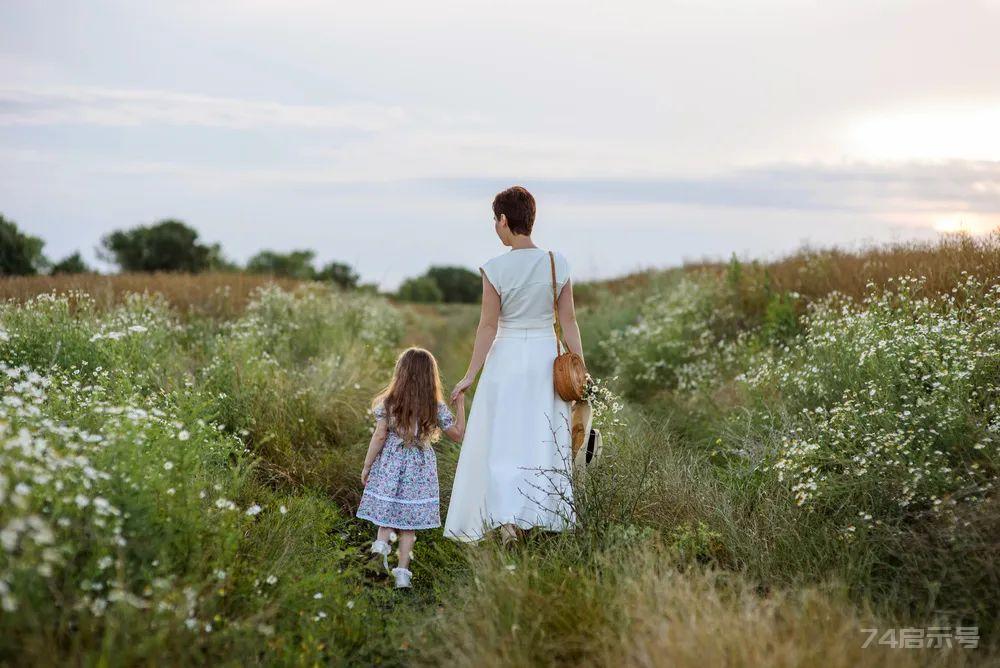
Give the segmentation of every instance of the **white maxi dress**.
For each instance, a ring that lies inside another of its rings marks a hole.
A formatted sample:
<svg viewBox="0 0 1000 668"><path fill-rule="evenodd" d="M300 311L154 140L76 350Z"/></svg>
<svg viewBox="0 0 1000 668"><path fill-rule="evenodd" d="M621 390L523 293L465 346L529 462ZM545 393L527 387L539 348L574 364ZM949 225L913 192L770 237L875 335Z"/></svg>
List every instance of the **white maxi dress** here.
<svg viewBox="0 0 1000 668"><path fill-rule="evenodd" d="M524 528L539 527L559 532L574 524L571 481L570 408L554 391L552 366L556 354L549 252L541 249L514 249L489 261L480 268L500 296L501 308L498 331L485 362L475 394L458 463L444 530L444 536L462 541L479 541L486 532L505 523ZM561 291L570 278L567 260L556 252L555 257L557 290Z"/></svg>

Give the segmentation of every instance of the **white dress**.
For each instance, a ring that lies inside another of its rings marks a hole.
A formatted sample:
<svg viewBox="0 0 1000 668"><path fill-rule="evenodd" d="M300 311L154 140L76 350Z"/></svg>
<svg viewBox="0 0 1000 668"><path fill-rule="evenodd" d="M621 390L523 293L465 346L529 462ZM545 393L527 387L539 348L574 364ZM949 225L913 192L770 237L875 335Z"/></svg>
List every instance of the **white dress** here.
<svg viewBox="0 0 1000 668"><path fill-rule="evenodd" d="M501 297L501 311L497 335L490 349L475 394L455 476L444 532L446 537L464 541L477 541L491 528L510 523L522 528L541 527L557 532L573 525L569 407L554 391L552 366L556 354L549 252L541 249L516 249L494 258L480 268ZM569 266L558 252L555 256L558 291L569 281Z"/></svg>

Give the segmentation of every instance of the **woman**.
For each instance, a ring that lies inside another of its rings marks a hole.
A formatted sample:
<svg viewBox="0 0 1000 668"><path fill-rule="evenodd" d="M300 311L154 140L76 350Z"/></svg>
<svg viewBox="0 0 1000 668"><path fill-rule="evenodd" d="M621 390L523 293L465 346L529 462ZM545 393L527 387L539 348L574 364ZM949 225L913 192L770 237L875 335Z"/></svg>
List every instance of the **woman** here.
<svg viewBox="0 0 1000 668"><path fill-rule="evenodd" d="M552 269L549 252L536 246L531 237L536 209L534 197L524 187L513 187L498 194L493 201L495 232L510 251L485 263L481 268L483 290L482 311L468 372L453 390L452 400L469 388L482 368L459 460L445 526L445 536L464 541L478 541L489 531L500 526L504 543L516 538L518 529L538 527L558 532L573 524L570 441L570 408L554 391L552 365L558 350L553 325ZM582 356L582 343L576 319L568 264L560 254L554 253L558 312L568 349Z"/></svg>

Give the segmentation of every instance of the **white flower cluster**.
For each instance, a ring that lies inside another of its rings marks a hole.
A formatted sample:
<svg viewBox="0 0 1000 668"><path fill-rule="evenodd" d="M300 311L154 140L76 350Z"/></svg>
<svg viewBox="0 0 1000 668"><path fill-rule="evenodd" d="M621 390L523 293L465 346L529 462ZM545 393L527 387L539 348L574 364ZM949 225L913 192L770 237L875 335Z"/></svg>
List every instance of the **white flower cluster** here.
<svg viewBox="0 0 1000 668"><path fill-rule="evenodd" d="M799 411L787 417L785 432L773 454L772 469L790 485L798 504L811 510L861 509L845 536L854 535L856 521L863 525L881 524L881 517L925 512L936 513L959 503L975 503L994 487L1000 456L1000 287L987 288L970 276L948 296L922 296L923 280L909 277L895 281L895 289L871 293L860 305L835 295L812 306L804 336L793 345L760 358L743 378L762 395L776 390L785 404Z"/></svg>
<svg viewBox="0 0 1000 668"><path fill-rule="evenodd" d="M226 461L240 446L203 421L184 425L167 396L157 393L145 396L132 386L128 369L109 369L83 362L62 368L54 365L44 372L13 360L31 355L32 347L56 330L60 341L45 356L60 354L71 344L96 352L115 331L141 335L165 322L156 300L149 306L139 297L99 318L88 312L87 298L77 295L69 297L42 296L22 306L6 305L0 311L5 336L0 343L0 507L0 607L9 612L39 603L30 597L59 587L65 608L102 616L111 604L181 612L161 576L144 586L135 569L140 566L126 559L136 531L150 531L148 526L130 525L129 503L157 511L158 521L171 522L166 500L186 485L198 484L184 450ZM219 524L249 522L264 509L254 503L243 513L218 512L205 500L203 521ZM64 582L75 582L75 592L66 592ZM227 501L224 510L239 510L235 503ZM177 495L179 505L195 494ZM228 463L215 472L228 471Z"/></svg>
<svg viewBox="0 0 1000 668"><path fill-rule="evenodd" d="M739 348L717 334L722 324L733 319L732 309L721 296L719 286L711 279L683 277L671 288L653 295L645 301L634 324L613 331L601 344L613 366L614 372L635 393L666 388L693 389L707 378L716 374L720 355L731 355Z"/></svg>
<svg viewBox="0 0 1000 668"><path fill-rule="evenodd" d="M592 409L594 425L600 429L605 436L611 433L616 428L621 426L624 422L617 416L624 406L621 400L608 386L606 382L589 375L585 393L585 399Z"/></svg>
<svg viewBox="0 0 1000 668"><path fill-rule="evenodd" d="M12 367L0 360L5 400L0 408L0 438L3 444L0 456L0 539L5 557L0 568L0 591L6 611L17 608L16 589L36 578L48 579L55 576L57 567L74 554L74 548L85 535L99 572L105 570L116 549L126 545L121 511L102 494L112 476L99 457L107 437L50 417L49 408L53 402L71 401L73 397L92 393L69 379L45 377L25 367ZM97 402L91 409L104 405Z"/></svg>

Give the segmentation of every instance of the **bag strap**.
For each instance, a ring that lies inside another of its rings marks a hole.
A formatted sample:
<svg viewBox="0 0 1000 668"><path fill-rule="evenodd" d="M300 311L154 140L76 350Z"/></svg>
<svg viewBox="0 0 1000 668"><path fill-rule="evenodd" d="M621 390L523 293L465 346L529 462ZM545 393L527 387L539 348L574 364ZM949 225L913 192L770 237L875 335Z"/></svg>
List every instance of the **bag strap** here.
<svg viewBox="0 0 1000 668"><path fill-rule="evenodd" d="M553 321L556 334L557 352L557 357L562 354L561 352L562 330L558 315L558 304L555 261L553 252L549 250L552 284L553 306Z"/></svg>

